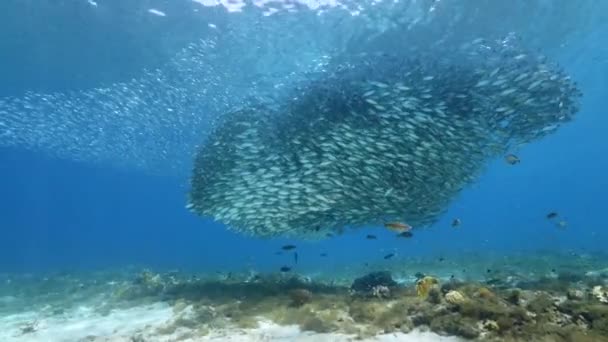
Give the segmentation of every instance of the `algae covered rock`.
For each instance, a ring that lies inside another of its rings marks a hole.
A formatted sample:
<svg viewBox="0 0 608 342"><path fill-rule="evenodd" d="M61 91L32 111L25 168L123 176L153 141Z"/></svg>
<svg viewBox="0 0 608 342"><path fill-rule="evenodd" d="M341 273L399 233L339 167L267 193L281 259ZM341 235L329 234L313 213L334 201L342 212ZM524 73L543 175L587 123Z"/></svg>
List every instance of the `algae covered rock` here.
<svg viewBox="0 0 608 342"><path fill-rule="evenodd" d="M356 293L370 295L374 295L373 291L380 286L390 289L398 286L397 282L393 279L390 272L384 271L370 273L362 277L355 279L351 286L351 290L355 291Z"/></svg>
<svg viewBox="0 0 608 342"><path fill-rule="evenodd" d="M477 290L476 294L479 298L490 301L497 301L497 297L496 294L486 287L481 287Z"/></svg>
<svg viewBox="0 0 608 342"><path fill-rule="evenodd" d="M567 299L572 300L583 300L585 296L584 292L582 290L574 289L570 289L567 293Z"/></svg>
<svg viewBox="0 0 608 342"><path fill-rule="evenodd" d="M492 320L485 320L482 325L485 330L490 331L498 331L500 330L500 326L499 325L496 321Z"/></svg>
<svg viewBox="0 0 608 342"><path fill-rule="evenodd" d="M608 304L608 289L602 286L594 286L592 290L592 296L594 297L602 303L607 304Z"/></svg>
<svg viewBox="0 0 608 342"><path fill-rule="evenodd" d="M290 306L291 305L297 307L301 306L312 301L313 296L312 292L306 289L294 289L289 292L289 296L291 300Z"/></svg>
<svg viewBox="0 0 608 342"><path fill-rule="evenodd" d="M520 305L522 301L522 292L518 289L511 289L513 290L509 291L506 297L507 302L513 305Z"/></svg>
<svg viewBox="0 0 608 342"><path fill-rule="evenodd" d="M461 292L454 290L448 292L445 296L445 300L450 304L454 305L458 305L464 303L467 299Z"/></svg>
<svg viewBox="0 0 608 342"><path fill-rule="evenodd" d="M374 321L375 319L387 310L387 306L377 302L371 302L358 300L351 303L349 307L349 313L352 318L357 322L362 323L366 323Z"/></svg>
<svg viewBox="0 0 608 342"><path fill-rule="evenodd" d="M331 323L314 316L313 317L309 317L304 320L300 325L300 329L307 331L311 331L319 333L326 333L332 331L334 328Z"/></svg>
<svg viewBox="0 0 608 342"><path fill-rule="evenodd" d="M537 313L542 313L550 311L556 305L552 297L545 293L540 293L533 299L528 303L527 308L531 311Z"/></svg>
<svg viewBox="0 0 608 342"><path fill-rule="evenodd" d="M439 290L439 281L435 278L430 276L426 276L421 279L419 279L416 283L416 291L418 296L424 299L427 299L432 289L436 289Z"/></svg>
<svg viewBox="0 0 608 342"><path fill-rule="evenodd" d="M446 334L459 336L470 339L477 338L480 334L479 330L476 327L476 322L472 320L464 318L457 314L451 314L433 319L430 325L431 330L438 333L442 333Z"/></svg>

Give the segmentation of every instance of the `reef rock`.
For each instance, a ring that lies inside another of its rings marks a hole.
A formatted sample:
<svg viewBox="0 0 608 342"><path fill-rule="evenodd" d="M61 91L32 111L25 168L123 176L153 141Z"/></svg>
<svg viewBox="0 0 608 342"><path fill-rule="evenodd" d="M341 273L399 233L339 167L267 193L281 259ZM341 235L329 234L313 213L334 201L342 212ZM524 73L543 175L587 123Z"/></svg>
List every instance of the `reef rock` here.
<svg viewBox="0 0 608 342"><path fill-rule="evenodd" d="M373 291L381 286L389 289L392 287L398 286L397 282L394 281L390 273L386 271L382 271L378 272L373 272L366 275L362 277L355 279L350 289L358 293L362 293L366 294L373 295Z"/></svg>
<svg viewBox="0 0 608 342"><path fill-rule="evenodd" d="M449 303L455 305L461 304L465 302L466 298L463 294L458 291L453 290L448 292L445 296L445 300Z"/></svg>

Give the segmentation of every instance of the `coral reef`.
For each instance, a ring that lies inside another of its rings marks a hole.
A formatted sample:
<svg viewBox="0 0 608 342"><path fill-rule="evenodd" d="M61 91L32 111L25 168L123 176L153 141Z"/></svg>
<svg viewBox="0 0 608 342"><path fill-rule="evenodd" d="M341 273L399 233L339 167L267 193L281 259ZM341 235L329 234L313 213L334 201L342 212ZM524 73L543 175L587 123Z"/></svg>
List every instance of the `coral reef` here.
<svg viewBox="0 0 608 342"><path fill-rule="evenodd" d="M431 290L438 287L439 281L435 278L430 276L426 276L421 279L419 279L416 283L416 291L419 297L427 299L426 298L431 294Z"/></svg>
<svg viewBox="0 0 608 342"><path fill-rule="evenodd" d="M572 284L536 283L548 285L547 289L540 287L527 289L495 287L486 283L451 281L441 285L437 278L426 276L411 284L398 284L388 272L373 272L354 280L350 288L326 285L294 277L259 276L254 282L235 282L230 283L209 281L163 282L162 277L147 275L130 286L159 287L158 282L162 283L164 297L174 301L174 309L181 313L171 327L164 327L163 331L172 332L181 327L198 328L199 335L214 327L233 325L243 328L256 326L256 318L263 317L280 324L298 324L302 329L317 332L340 332L365 337L380 333L407 332L415 328L429 329L440 334L455 335L468 339L512 341L527 340L569 341L575 338L582 341L600 341L608 336L608 306L603 303L603 294L597 286L583 290L572 291ZM557 287L570 290L559 293L554 292ZM565 276L560 282L570 282ZM145 291L130 292L144 294Z"/></svg>
<svg viewBox="0 0 608 342"><path fill-rule="evenodd" d="M466 300L465 296L461 293L459 291L453 290L445 294L445 299L447 303L454 305L458 305L463 304Z"/></svg>
<svg viewBox="0 0 608 342"><path fill-rule="evenodd" d="M378 287L381 286L386 288L390 291L391 288L395 288L399 285L391 276L390 272L384 271L377 272L373 272L359 278L355 279L351 287L351 290L358 294L371 296L378 297L374 292L374 288L378 292Z"/></svg>
<svg viewBox="0 0 608 342"><path fill-rule="evenodd" d="M391 296L391 292L389 288L386 286L382 285L378 285L374 287L373 287L371 292L374 297L381 298L388 298Z"/></svg>
<svg viewBox="0 0 608 342"><path fill-rule="evenodd" d="M406 332L416 329L481 341L583 341L608 341L608 306L606 294L606 279L597 275L550 277L541 276L537 279L513 278L506 272L494 272L491 277L473 280L464 278L423 276L399 277L399 283L387 272L373 272L354 279L350 285L336 285L334 281L322 281L292 274L273 273L267 274L234 274L228 277L216 276L201 277L171 272L157 273L147 271L126 273L132 278L122 278L117 281L55 281L55 288L37 280L30 283L45 291L45 308L40 310L41 315L61 315L67 304L62 307L49 300L49 294L60 289L77 298L93 298L110 288L113 295L108 295L96 309L102 313L118 308L150 303L164 302L173 314L172 320L157 328L159 334L197 338L217 329L230 327L241 328L256 328L262 319L283 325L298 325L301 329L321 333L341 333L363 338L379 334ZM22 300L36 291L29 289L17 297L4 299L4 306L22 306ZM32 335L40 328L33 318L30 323L23 325L17 333Z"/></svg>
<svg viewBox="0 0 608 342"><path fill-rule="evenodd" d="M605 288L601 286L598 285L593 287L592 291L592 295L598 300L603 303L608 304L608 289Z"/></svg>
<svg viewBox="0 0 608 342"><path fill-rule="evenodd" d="M291 290L289 294L291 299L291 305L294 306L301 306L311 301L313 296L311 291L310 291L306 289L293 289L295 290Z"/></svg>

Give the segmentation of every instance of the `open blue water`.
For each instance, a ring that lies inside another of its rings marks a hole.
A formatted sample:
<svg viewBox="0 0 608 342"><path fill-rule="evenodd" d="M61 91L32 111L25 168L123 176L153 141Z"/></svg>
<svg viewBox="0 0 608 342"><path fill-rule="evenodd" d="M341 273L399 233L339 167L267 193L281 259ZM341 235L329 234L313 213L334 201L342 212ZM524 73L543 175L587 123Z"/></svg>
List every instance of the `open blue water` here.
<svg viewBox="0 0 608 342"><path fill-rule="evenodd" d="M285 242L298 244L300 270L319 271L329 264L345 266L381 259L384 254L394 251L400 259L423 255L451 255L465 252L562 251L603 251L607 241L608 150L606 104L608 53L603 42L608 27L595 17L607 6L601 1L583 1L579 9L560 10L569 1L539 2L529 8L517 0L498 26L504 31L519 31L535 46L542 48L546 38L548 56L559 61L579 84L584 94L581 110L574 121L559 129L555 134L517 150L522 163L510 166L501 159L491 161L479 180L460 194L439 223L407 240L388 239L391 233L378 226L322 241L308 242L280 239L261 239L243 236L210 219L197 217L184 209L191 161L182 159L178 171L152 175L136 166L113 165L108 159L124 157L111 145L103 158L86 158L87 148L77 147L78 158L70 158L70 152L56 157L44 147L56 138L51 131L35 147L6 139L0 150L0 272L27 272L55 270L91 269L129 265L216 271L253 269L270 271L290 262L291 255L274 255ZM186 45L201 38L217 39L217 54L233 57L225 62L231 73L238 72L250 60L238 62L239 48L246 59L265 41L284 43L277 35L301 36L301 51L318 36L318 45L310 45L311 54L329 44L333 31L323 31L340 9L331 8L318 17L313 9L301 8L291 14L281 11L279 15L265 16L246 6L242 12L227 12L222 5L207 6L191 1L99 1L94 5L86 1L28 1L6 0L0 4L0 98L25 96L29 93L66 93L107 86L141 76L144 69L150 70L165 64ZM461 8L463 17L486 18L470 35L482 34L497 15L489 1L478 6L481 13L472 14L475 6L444 0L435 5ZM519 23L516 13L536 12L545 14L525 27L511 26ZM545 214L556 210L569 224L560 229L546 220ZM238 87L220 82L233 82L239 78L217 78L216 88ZM172 136L171 127L158 125L154 134ZM228 42L227 34L242 34L242 42ZM275 50L261 49L257 64ZM336 42L349 30L347 26L335 31ZM463 224L455 229L449 226L453 218L460 218ZM285 60L277 66L283 74L291 65ZM27 127L27 122L20 124L30 130L45 131L45 126ZM363 237L371 232L380 238L371 242ZM276 48L286 54L275 58L289 58L295 53ZM165 17L150 13L148 9L163 10ZM317 17L324 21L323 28L313 26ZM302 21L290 27L291 16ZM397 18L399 14L387 12L386 18ZM266 26L276 26L272 29L255 29ZM297 31L309 26L310 32Z"/></svg>

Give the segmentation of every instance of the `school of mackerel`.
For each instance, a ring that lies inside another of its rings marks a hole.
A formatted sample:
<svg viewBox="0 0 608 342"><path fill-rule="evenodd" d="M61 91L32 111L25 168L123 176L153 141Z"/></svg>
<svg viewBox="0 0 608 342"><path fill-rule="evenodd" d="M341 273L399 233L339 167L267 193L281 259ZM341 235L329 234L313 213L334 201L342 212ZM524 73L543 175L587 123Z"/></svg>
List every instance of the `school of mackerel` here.
<svg viewBox="0 0 608 342"><path fill-rule="evenodd" d="M427 226L435 222L459 191L475 180L488 160L502 155L514 147L536 140L554 132L563 124L571 121L577 112L581 93L574 82L559 67L540 54L524 49L516 38L510 36L496 41L478 39L454 48L438 44L431 47L411 47L408 51L363 53L336 57L323 71L311 76L308 81L292 85L291 96L283 103L259 103L227 113L198 150L192 174L188 208L199 215L211 217L242 233L261 237L284 236L307 238L325 237L349 227L383 224L388 220L401 220L415 227Z"/></svg>

